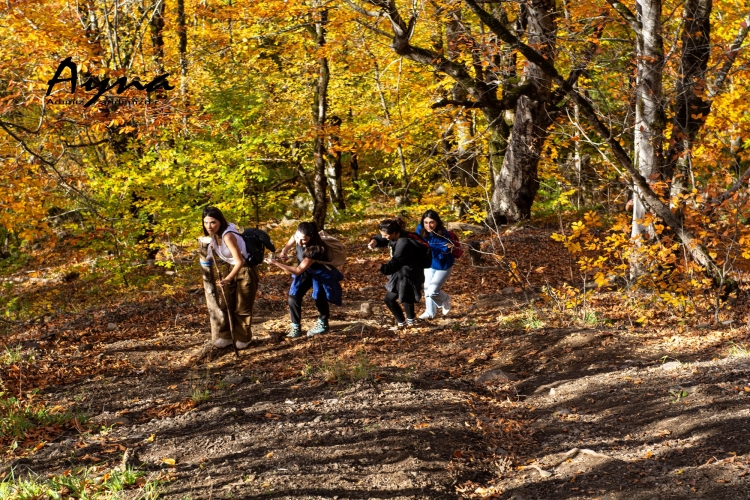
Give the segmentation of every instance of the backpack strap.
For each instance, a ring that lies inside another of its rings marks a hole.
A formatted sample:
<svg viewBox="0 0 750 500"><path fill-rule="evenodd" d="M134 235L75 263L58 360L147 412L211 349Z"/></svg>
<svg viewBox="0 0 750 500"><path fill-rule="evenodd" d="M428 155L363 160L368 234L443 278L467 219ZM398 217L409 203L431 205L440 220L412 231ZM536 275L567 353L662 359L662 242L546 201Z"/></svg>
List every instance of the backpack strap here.
<svg viewBox="0 0 750 500"><path fill-rule="evenodd" d="M249 265L249 260L250 256L249 251L247 247L247 243L244 238L243 235L235 231L225 231L222 235L222 242L224 237L227 234L235 234L241 238L245 244L245 252L248 254L245 256L241 256L243 257L245 261L245 265ZM241 251L239 255L242 255Z"/></svg>

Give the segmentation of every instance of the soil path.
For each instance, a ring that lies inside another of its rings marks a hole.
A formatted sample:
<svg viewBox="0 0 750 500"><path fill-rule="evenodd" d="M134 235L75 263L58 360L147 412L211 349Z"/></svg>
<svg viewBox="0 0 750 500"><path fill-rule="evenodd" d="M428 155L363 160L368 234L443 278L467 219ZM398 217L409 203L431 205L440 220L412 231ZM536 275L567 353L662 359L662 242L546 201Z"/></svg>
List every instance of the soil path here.
<svg viewBox="0 0 750 500"><path fill-rule="evenodd" d="M159 480L162 498L349 498L656 499L750 499L750 405L750 357L740 349L728 356L727 346L748 343L748 329L662 331L624 326L523 329L499 318L528 312L527 297L500 283L476 286L490 276L485 269L466 267L446 288L454 297L455 310L447 317L404 331L391 331L378 286L349 281L345 306L333 310L334 332L311 339L273 341L286 325L283 297L288 282L283 276L266 275L255 321L256 342L237 359L229 349L198 356L206 342L206 312L199 293L181 292L172 298L92 310L20 332L9 339L32 363L0 367L0 375L9 388L41 387L46 403L85 412L92 420L43 444L35 453L5 462L18 474L58 474L77 467L97 465L101 475L124 462L148 472L148 480ZM371 301L375 316L360 318L360 303ZM134 488L123 497L136 499L142 492ZM306 307L304 317L314 319L314 311Z"/></svg>

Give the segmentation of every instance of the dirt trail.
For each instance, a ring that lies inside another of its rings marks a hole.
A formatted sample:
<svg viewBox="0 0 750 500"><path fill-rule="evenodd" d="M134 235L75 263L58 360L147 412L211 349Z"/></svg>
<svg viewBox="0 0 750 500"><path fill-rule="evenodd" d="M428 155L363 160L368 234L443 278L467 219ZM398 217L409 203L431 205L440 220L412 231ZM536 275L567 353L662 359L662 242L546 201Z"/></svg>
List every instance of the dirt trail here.
<svg viewBox="0 0 750 500"><path fill-rule="evenodd" d="M98 357L126 359L133 371L124 375L103 374L45 391L50 404L74 405L92 415L95 426L111 427L105 438L96 434L63 436L34 455L34 460L20 459L12 465L42 473L58 472L92 458L97 461L121 456L123 447L136 452L129 462L152 471L164 482L163 495L168 498L252 497L339 498L455 498L455 485L470 479L482 481L490 476L484 467L470 469L454 463L457 456L482 447L482 432L464 423L472 418L465 402L475 387L442 371L421 370L414 365L379 366L367 354L407 349L419 339L412 333L401 338L386 329L376 329L362 321L355 331L341 332L347 323L334 321L334 333L314 339L274 343L263 327L272 328L284 321L256 318L256 345L236 360L230 350L217 351L194 364L190 359L205 343L205 334L191 325L163 328L160 337L122 340L102 345ZM120 316L121 323L138 322L144 318ZM197 311L182 309L183 318L198 316ZM348 351L354 353L350 363L341 359ZM163 463L168 457L176 461L174 468Z"/></svg>
<svg viewBox="0 0 750 500"><path fill-rule="evenodd" d="M406 331L392 332L379 285L349 280L344 307L332 309L334 332L311 339L272 341L287 325L282 298L289 281L274 275L265 276L255 319L256 342L237 359L228 349L194 361L206 340L206 315L200 293L182 293L174 298L89 311L16 334L9 341L36 359L21 377L5 365L0 374L11 387L41 380L46 403L86 412L92 420L80 429L69 429L28 457L8 461L18 475L33 471L44 476L81 466L100 464L102 473L125 460L161 482L162 498L360 498L645 499L749 499L750 357L740 350L729 356L726 346L748 344L748 329L662 331L623 325L525 329L499 318L527 313L526 297L499 283L477 287L488 271L465 267L445 289L455 296L451 315ZM360 303L371 301L376 315L361 319ZM304 327L311 325L315 312L306 306ZM127 491L124 498L137 498L139 489Z"/></svg>

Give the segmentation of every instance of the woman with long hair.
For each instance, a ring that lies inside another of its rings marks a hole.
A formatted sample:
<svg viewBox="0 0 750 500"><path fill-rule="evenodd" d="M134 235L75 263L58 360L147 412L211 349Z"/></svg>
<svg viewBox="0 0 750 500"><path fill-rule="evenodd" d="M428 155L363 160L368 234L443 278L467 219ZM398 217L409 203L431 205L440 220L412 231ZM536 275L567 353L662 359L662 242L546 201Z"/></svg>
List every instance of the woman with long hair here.
<svg viewBox="0 0 750 500"><path fill-rule="evenodd" d="M234 327L234 338L238 349L248 348L252 338L251 328L253 308L258 286L259 276L256 268L248 266L246 260L248 255L245 243L235 223L228 223L220 210L215 207L208 207L203 210L202 220L203 234L211 238L208 248L209 266L214 254L220 258L215 264L224 270L223 277L218 284L223 288L226 299L225 305L228 314L232 314L232 319L227 328ZM213 343L217 348L224 348L232 345L232 332L228 329L219 332Z"/></svg>
<svg viewBox="0 0 750 500"><path fill-rule="evenodd" d="M371 250L380 247L388 247L392 258L379 269L381 273L388 276L388 281L385 287L387 291L383 301L396 319L398 328L415 325L416 321L414 307L415 303L419 301L424 280L424 273L419 252L425 252L424 243L416 240L416 235L405 230L402 222L399 218L391 220L383 220L379 225L380 235L372 236L368 245ZM398 300L403 304L403 308L399 305Z"/></svg>
<svg viewBox="0 0 750 500"><path fill-rule="evenodd" d="M425 312L418 318L427 320L434 318L439 307L444 315L448 314L451 308L451 297L441 290L451 273L455 260L453 253L454 245L438 213L433 210L427 210L423 215L416 231L428 244L432 251L432 263L430 268L424 268Z"/></svg>
<svg viewBox="0 0 750 500"><path fill-rule="evenodd" d="M290 266L277 261L272 255L265 259L266 263L274 265L294 276L290 289L288 300L291 323L291 327L287 338L297 338L302 335L301 328L302 303L304 295L312 288L312 296L319 314L318 319L311 329L307 330L307 336L312 337L329 331L329 319L330 313L329 302L340 306L342 302L342 289L340 283L344 275L334 267L319 263L328 261L327 249L320 236L315 222L303 222L298 225L295 233L281 251L280 258L286 259L289 251L296 246L297 266Z"/></svg>

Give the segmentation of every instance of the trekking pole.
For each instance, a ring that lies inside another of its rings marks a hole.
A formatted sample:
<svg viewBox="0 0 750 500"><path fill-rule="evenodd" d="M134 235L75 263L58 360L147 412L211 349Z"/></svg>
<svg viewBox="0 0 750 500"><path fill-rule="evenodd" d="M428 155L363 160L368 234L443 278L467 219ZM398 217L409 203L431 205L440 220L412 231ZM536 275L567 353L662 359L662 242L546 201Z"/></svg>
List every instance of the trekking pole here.
<svg viewBox="0 0 750 500"><path fill-rule="evenodd" d="M234 333L233 323L232 318L232 314L228 300L223 285L221 285L222 275L218 264L215 259L214 262L217 272L219 280L219 286L222 292L227 309L227 315L229 323L231 340L232 340L232 344L236 357L239 358L239 352L236 343Z"/></svg>

